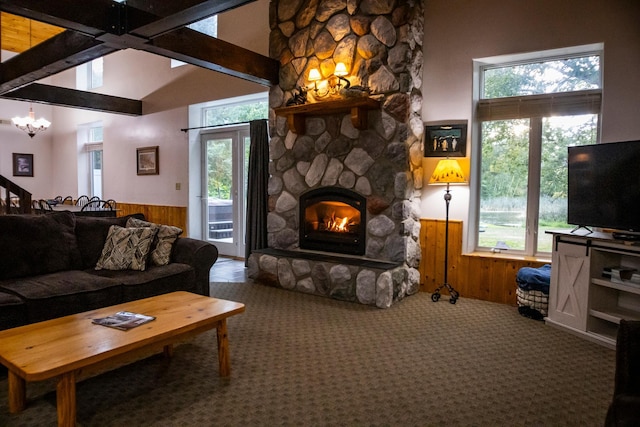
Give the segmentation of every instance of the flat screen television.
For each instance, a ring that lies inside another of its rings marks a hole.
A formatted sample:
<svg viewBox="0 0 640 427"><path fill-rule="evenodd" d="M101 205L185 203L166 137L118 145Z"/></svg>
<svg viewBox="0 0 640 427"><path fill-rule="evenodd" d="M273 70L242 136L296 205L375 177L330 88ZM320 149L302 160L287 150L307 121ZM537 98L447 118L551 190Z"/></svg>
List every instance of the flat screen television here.
<svg viewBox="0 0 640 427"><path fill-rule="evenodd" d="M598 227L616 230L616 237L625 238L640 237L640 141L621 142L568 147L568 223L580 227Z"/></svg>

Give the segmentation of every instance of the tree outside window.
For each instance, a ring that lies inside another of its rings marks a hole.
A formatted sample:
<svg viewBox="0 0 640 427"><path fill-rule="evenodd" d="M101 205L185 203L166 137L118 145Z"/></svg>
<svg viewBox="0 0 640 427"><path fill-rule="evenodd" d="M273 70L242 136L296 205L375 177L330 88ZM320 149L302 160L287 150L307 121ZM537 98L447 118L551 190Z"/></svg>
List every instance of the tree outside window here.
<svg viewBox="0 0 640 427"><path fill-rule="evenodd" d="M600 56L594 53L571 58L540 60L536 62L488 66L482 69L481 98L478 104L478 116L481 120L480 133L480 179L477 222L476 249L487 250L503 242L513 251L521 251L528 255L551 252L551 238L544 230L570 229L567 223L567 146L597 143L600 100Z"/></svg>

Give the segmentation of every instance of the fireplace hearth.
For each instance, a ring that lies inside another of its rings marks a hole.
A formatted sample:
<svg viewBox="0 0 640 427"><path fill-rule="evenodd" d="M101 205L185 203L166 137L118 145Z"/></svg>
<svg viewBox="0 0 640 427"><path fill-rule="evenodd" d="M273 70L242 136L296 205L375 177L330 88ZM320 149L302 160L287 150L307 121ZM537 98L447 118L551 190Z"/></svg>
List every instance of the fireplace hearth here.
<svg viewBox="0 0 640 427"><path fill-rule="evenodd" d="M356 192L337 187L323 187L306 192L300 196L300 217L299 240L301 249L316 250L334 253L357 255L365 255L365 241L366 199Z"/></svg>

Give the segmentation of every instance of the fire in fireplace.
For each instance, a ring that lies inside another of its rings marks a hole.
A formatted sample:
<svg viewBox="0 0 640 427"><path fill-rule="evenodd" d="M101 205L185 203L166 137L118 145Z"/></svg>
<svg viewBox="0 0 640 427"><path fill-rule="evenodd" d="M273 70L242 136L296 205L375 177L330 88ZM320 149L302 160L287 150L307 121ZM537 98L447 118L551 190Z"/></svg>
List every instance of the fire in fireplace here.
<svg viewBox="0 0 640 427"><path fill-rule="evenodd" d="M300 196L300 248L348 254L361 255L365 254L365 238L366 234L365 225L366 199L353 191L336 187L324 187L306 192Z"/></svg>

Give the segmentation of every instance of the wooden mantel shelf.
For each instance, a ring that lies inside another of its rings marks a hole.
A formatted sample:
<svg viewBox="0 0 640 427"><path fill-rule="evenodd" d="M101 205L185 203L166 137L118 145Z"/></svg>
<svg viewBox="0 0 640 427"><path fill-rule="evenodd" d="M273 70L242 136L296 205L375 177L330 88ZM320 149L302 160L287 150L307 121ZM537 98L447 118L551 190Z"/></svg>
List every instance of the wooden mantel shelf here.
<svg viewBox="0 0 640 427"><path fill-rule="evenodd" d="M352 98L335 100L285 107L275 108L276 115L282 116L286 117L289 128L298 134L305 134L305 117L308 116L350 112L352 124L356 128L362 130L367 129L367 110L380 109L380 101L369 97Z"/></svg>

